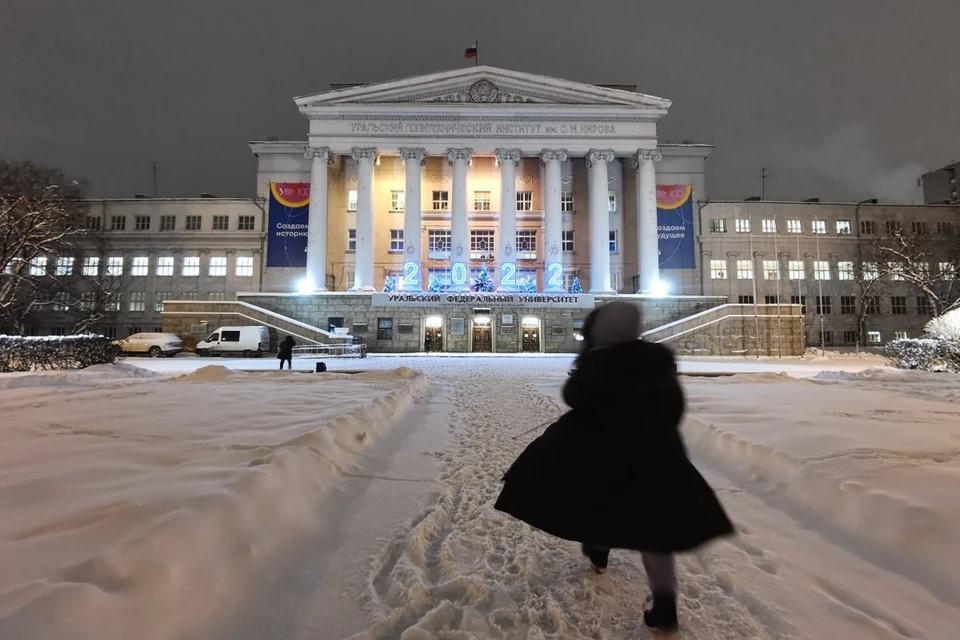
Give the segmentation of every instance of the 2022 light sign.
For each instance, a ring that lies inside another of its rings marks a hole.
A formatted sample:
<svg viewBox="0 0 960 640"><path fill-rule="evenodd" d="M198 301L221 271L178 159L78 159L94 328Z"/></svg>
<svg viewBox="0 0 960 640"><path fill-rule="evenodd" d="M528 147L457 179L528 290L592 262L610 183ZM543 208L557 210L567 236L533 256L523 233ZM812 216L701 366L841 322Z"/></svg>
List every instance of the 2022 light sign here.
<svg viewBox="0 0 960 640"><path fill-rule="evenodd" d="M405 262L403 269L403 273L399 289L406 291L416 291L420 290L421 274L421 267L419 263L415 262Z"/></svg>

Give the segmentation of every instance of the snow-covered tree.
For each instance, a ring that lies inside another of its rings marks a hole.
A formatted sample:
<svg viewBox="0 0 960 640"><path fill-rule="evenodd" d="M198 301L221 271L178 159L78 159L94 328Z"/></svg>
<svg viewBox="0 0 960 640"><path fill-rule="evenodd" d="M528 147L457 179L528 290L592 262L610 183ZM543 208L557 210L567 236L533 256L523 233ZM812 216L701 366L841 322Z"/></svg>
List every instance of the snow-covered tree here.
<svg viewBox="0 0 960 640"><path fill-rule="evenodd" d="M889 220L885 222L885 231L876 242L876 260L880 273L892 283L902 282L929 298L934 316L939 316L960 306L960 282L956 279L960 268L960 236L955 235L949 227L945 233L931 234L926 222L912 222L909 228L898 221Z"/></svg>
<svg viewBox="0 0 960 640"><path fill-rule="evenodd" d="M583 289L579 279L579 277L575 276L572 284L570 292L574 294L579 294L583 293Z"/></svg>
<svg viewBox="0 0 960 640"><path fill-rule="evenodd" d="M393 277L388 274L385 278L382 290L382 292L387 293L394 292L396 289L395 285L395 281Z"/></svg>
<svg viewBox="0 0 960 640"><path fill-rule="evenodd" d="M929 338L945 341L960 345L960 309L955 309L931 320L925 327L925 332Z"/></svg>
<svg viewBox="0 0 960 640"><path fill-rule="evenodd" d="M433 293L441 293L443 290L443 283L440 277L436 275L430 276L428 287L428 292Z"/></svg>
<svg viewBox="0 0 960 640"><path fill-rule="evenodd" d="M525 276L520 279L520 289L522 293L529 294L536 293L537 287L536 278L532 276Z"/></svg>
<svg viewBox="0 0 960 640"><path fill-rule="evenodd" d="M476 292L493 292L495 288L494 281L489 272L485 263L484 262L476 278L474 278L472 289Z"/></svg>

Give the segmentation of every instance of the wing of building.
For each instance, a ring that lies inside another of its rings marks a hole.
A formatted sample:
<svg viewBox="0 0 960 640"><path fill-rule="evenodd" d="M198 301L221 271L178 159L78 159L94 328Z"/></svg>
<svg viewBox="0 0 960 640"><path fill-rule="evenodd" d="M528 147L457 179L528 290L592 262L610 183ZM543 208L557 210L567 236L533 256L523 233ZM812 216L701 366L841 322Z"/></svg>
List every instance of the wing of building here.
<svg viewBox="0 0 960 640"><path fill-rule="evenodd" d="M806 341L844 343L850 332L845 275L864 243L873 242L869 224L892 219L950 225L957 209L816 203L710 203L704 174L712 145L661 143L656 129L672 103L625 86L596 86L498 68L481 66L365 85L347 85L294 99L310 128L306 140L250 142L257 164L256 199L137 199L93 202L90 216L103 231L99 264L123 275L122 298L101 329L114 336L162 327L197 338L218 323L258 323L320 343L333 339L332 328L346 327L373 351L572 351L583 316L612 295L643 306L654 335L684 352L798 352ZM919 329L926 307L911 304L908 316L883 325L879 341ZM65 330L53 311L38 320L36 331Z"/></svg>

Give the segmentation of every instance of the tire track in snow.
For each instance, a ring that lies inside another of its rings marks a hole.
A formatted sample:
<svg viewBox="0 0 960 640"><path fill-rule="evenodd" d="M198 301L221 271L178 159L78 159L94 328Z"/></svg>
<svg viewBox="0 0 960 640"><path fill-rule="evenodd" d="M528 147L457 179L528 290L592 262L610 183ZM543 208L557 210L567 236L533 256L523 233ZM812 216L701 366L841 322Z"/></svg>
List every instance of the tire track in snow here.
<svg viewBox="0 0 960 640"><path fill-rule="evenodd" d="M609 574L593 575L577 546L533 530L493 509L503 473L523 447L541 432L533 427L557 417L556 402L538 389L537 365L504 367L493 363L455 372L454 411L450 426L450 446L441 458L440 492L425 508L400 529L370 565L365 599L375 622L355 640L500 638L506 640L559 638L609 640L651 637L642 624L642 613L649 595L637 553L613 552ZM690 556L680 562L682 637L692 639L781 638L757 618L776 619L758 603L741 603L725 578ZM642 508L642 496L637 496L637 508Z"/></svg>

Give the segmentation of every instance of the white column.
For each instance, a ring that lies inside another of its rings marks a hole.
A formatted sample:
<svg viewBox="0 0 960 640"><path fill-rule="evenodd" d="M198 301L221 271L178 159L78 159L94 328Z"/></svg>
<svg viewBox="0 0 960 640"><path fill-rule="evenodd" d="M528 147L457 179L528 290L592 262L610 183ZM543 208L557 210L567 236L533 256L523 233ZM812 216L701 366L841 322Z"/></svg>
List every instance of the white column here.
<svg viewBox="0 0 960 640"><path fill-rule="evenodd" d="M376 148L352 148L352 156L358 164L357 214L355 265L355 280L351 291L360 292L372 292L376 290L374 284L374 219L373 196L374 165L377 155Z"/></svg>
<svg viewBox="0 0 960 640"><path fill-rule="evenodd" d="M659 274L659 262L657 206L656 199L656 175L654 162L661 160L663 156L659 150L640 150L631 158L637 171L637 225L639 293L652 294L658 292Z"/></svg>
<svg viewBox="0 0 960 640"><path fill-rule="evenodd" d="M544 292L564 292L563 279L562 250L561 187L561 164L568 159L568 152L564 149L556 150L544 149L540 157L545 165L545 184L544 188L545 204L545 255Z"/></svg>
<svg viewBox="0 0 960 640"><path fill-rule="evenodd" d="M403 291L422 291L422 250L419 244L421 240L421 220L422 212L421 189L421 167L426 163L426 151L421 148L400 148L400 155L405 164L404 251L403 272L397 288Z"/></svg>
<svg viewBox="0 0 960 640"><path fill-rule="evenodd" d="M464 148L460 149L448 149L448 159L453 169L453 183L451 197L451 235L452 247L451 265L452 291L469 291L469 228L467 214L467 167L473 153L472 149Z"/></svg>
<svg viewBox="0 0 960 640"><path fill-rule="evenodd" d="M326 270L328 199L328 165L333 163L334 157L328 147L310 147L305 152L305 157L312 158L311 171L311 190L309 202L308 236L307 241L306 276L299 288L302 293L311 293L317 291L326 291Z"/></svg>
<svg viewBox="0 0 960 640"><path fill-rule="evenodd" d="M500 236L499 243L500 249L498 253L499 261L499 291L517 291L516 272L516 233L517 229L516 190L516 170L522 156L520 149L496 149L496 156L500 165L501 175L501 194L499 227L498 232Z"/></svg>
<svg viewBox="0 0 960 640"><path fill-rule="evenodd" d="M608 163L613 161L615 153L611 150L594 150L589 151L586 156L586 163L589 173L589 186L590 214L589 219L591 286L591 293L613 293L610 283L610 262L609 239L610 226L608 172Z"/></svg>

